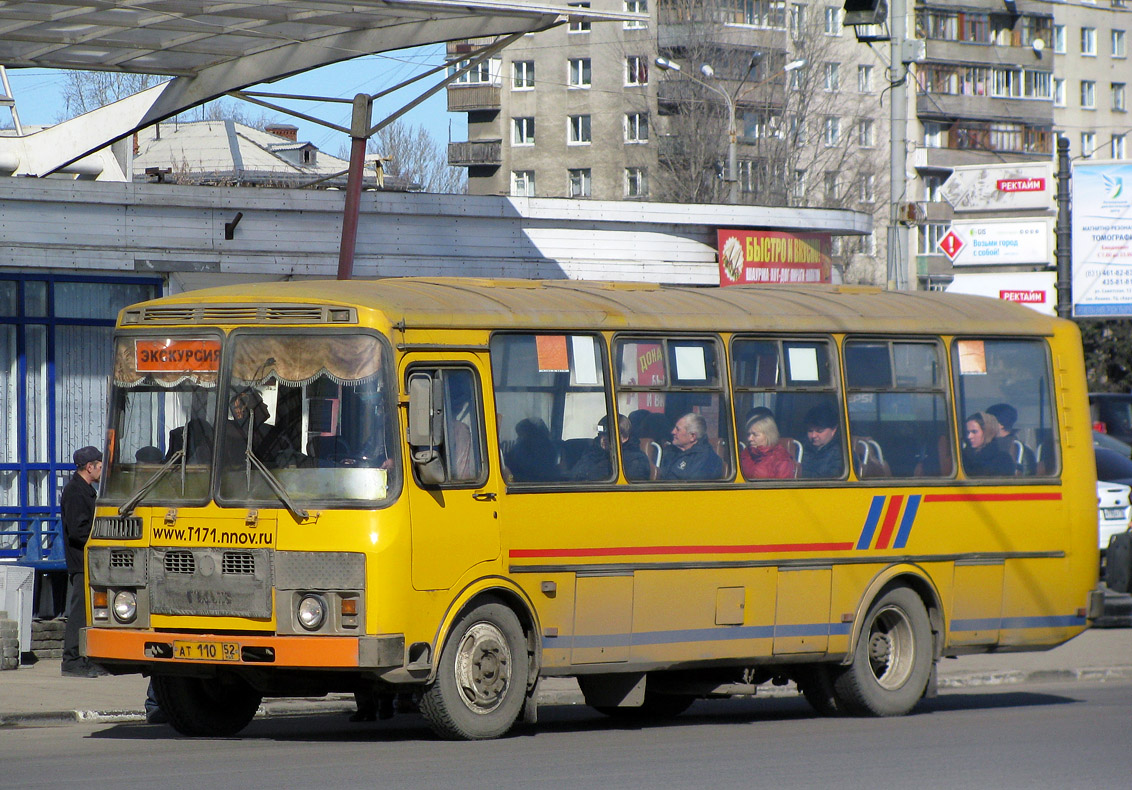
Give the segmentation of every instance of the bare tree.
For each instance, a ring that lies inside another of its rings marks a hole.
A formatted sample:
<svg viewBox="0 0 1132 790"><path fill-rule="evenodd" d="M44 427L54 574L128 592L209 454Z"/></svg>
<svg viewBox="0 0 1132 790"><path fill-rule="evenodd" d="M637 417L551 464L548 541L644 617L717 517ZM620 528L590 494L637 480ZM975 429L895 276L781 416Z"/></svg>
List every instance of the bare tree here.
<svg viewBox="0 0 1132 790"><path fill-rule="evenodd" d="M153 75L112 72L66 71L62 93L64 101L63 117L57 120L63 121L94 110L120 100L157 84L159 79Z"/></svg>
<svg viewBox="0 0 1132 790"><path fill-rule="evenodd" d="M466 189L466 174L464 169L447 165L447 149L434 138L424 125L413 125L397 120L380 130L367 144L367 150L372 154L378 154L382 159L384 171L387 175L400 177L411 183L418 184L422 191L437 193L464 193ZM348 153L344 150L341 156L348 159Z"/></svg>

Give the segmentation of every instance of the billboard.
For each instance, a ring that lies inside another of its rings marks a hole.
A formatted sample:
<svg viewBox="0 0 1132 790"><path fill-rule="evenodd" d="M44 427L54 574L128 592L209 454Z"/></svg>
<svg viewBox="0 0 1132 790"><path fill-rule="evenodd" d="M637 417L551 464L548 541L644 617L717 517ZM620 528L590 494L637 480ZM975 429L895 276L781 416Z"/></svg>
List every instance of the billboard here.
<svg viewBox="0 0 1132 790"><path fill-rule="evenodd" d="M947 292L991 297L1024 305L1046 315L1055 315L1057 305L1056 272L1031 272L971 273L957 274L946 288Z"/></svg>
<svg viewBox="0 0 1132 790"><path fill-rule="evenodd" d="M981 211L1053 210L1055 191L1053 163L1038 163L960 166L955 168L942 187L941 194L956 212Z"/></svg>
<svg viewBox="0 0 1132 790"><path fill-rule="evenodd" d="M750 283L829 283L831 275L831 235L827 233L794 233L778 231L728 230L718 230L718 258L720 285L725 286Z"/></svg>
<svg viewBox="0 0 1132 790"><path fill-rule="evenodd" d="M949 230L939 242L939 247L955 266L1022 265L1042 264L1050 266L1053 262L1053 218L1041 218L1024 220L1012 219L955 220Z"/></svg>
<svg viewBox="0 0 1132 790"><path fill-rule="evenodd" d="M1072 182L1072 295L1073 315L1082 317L1095 316L1117 317L1132 316L1132 164L1125 162L1092 162L1074 164Z"/></svg>

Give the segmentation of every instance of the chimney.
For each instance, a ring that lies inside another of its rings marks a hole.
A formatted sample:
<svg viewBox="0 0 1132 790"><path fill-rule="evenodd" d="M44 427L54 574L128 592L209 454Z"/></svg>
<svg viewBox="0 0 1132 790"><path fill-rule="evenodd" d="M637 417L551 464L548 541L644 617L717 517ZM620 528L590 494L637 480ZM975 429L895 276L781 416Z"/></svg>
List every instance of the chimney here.
<svg viewBox="0 0 1132 790"><path fill-rule="evenodd" d="M292 142L296 142L298 129L295 125L280 123L265 124L264 131L286 139Z"/></svg>

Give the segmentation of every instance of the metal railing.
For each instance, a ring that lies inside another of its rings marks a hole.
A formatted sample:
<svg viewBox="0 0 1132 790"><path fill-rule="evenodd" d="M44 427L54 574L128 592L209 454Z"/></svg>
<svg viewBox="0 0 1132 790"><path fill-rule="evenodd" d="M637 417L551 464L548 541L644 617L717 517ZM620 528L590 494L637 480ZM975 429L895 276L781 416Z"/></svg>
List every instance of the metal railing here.
<svg viewBox="0 0 1132 790"><path fill-rule="evenodd" d="M17 564L30 565L46 570L65 570L65 542L60 518L49 513L34 515L0 514L0 559L15 559Z"/></svg>

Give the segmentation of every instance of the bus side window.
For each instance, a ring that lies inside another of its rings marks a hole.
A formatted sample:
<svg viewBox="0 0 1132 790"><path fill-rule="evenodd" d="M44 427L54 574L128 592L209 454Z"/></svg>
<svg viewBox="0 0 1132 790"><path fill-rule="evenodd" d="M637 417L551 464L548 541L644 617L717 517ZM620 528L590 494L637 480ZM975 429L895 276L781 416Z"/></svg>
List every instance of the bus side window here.
<svg viewBox="0 0 1132 790"><path fill-rule="evenodd" d="M604 345L599 337L581 334L501 334L494 335L491 341L493 384L501 461L508 483L525 484L612 482L617 477L615 448L608 438L614 434L609 421L609 395L606 384Z"/></svg>
<svg viewBox="0 0 1132 790"><path fill-rule="evenodd" d="M735 392L735 421L738 428L740 469L745 480L791 479L804 477L836 479L842 476L844 468L843 445L835 375L828 340L823 338L765 338L736 338L732 346L732 379Z"/></svg>
<svg viewBox="0 0 1132 790"><path fill-rule="evenodd" d="M951 354L956 397L956 411L964 421L961 430L963 468L968 477L1015 476L1056 475L1060 469L1059 434L1053 402L1052 372L1046 342L1041 339L960 338L953 342Z"/></svg>
<svg viewBox="0 0 1132 790"><path fill-rule="evenodd" d="M733 480L735 451L724 393L718 340L710 338L624 337L617 339L614 352L617 369L617 403L619 415L628 419L633 440L622 447L626 478L632 482L652 480L679 482ZM637 460L631 466L629 456Z"/></svg>
<svg viewBox="0 0 1132 790"><path fill-rule="evenodd" d="M946 381L944 357L938 339L898 340L870 339L847 339L844 347L849 425L854 470L858 478L947 477L952 472L950 430L946 400Z"/></svg>
<svg viewBox="0 0 1132 790"><path fill-rule="evenodd" d="M482 424L478 379L473 369L464 367L449 367L425 368L414 366L412 372L424 372L440 383L442 425L441 442L438 448L444 472L444 485L460 487L481 484L486 477L486 466L483 453Z"/></svg>

